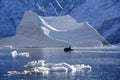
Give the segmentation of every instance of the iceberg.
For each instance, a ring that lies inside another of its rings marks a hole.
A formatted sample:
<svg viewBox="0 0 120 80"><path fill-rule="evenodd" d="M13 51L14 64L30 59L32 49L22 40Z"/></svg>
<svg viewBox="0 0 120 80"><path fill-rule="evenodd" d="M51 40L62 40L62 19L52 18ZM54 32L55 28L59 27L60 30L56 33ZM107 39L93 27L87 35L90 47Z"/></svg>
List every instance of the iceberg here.
<svg viewBox="0 0 120 80"><path fill-rule="evenodd" d="M11 45L17 47L58 47L72 46L85 47L92 47L97 46L97 47L105 45L110 45L109 42L104 39L93 27L86 22L82 22L80 23L76 22L73 18L68 15L55 17L56 16L48 17L38 16L37 14L31 11L26 11L21 22L17 29L16 35L12 37L8 38L1 39L0 41L0 45L2 46Z"/></svg>
<svg viewBox="0 0 120 80"><path fill-rule="evenodd" d="M73 18L68 15L64 15L66 16L58 17L42 17L44 21L45 23L46 21L46 26L45 24L46 29L52 30L49 32L49 36L51 36L53 38L61 40L70 41L68 42L72 43L73 46L87 47L92 46L97 46L110 45L110 43L101 36L90 24L87 23L89 22L83 22L79 23L74 20ZM59 31L56 31L56 30L49 27L48 24L49 24L57 29L59 29Z"/></svg>
<svg viewBox="0 0 120 80"><path fill-rule="evenodd" d="M24 15L22 20L20 24L17 29L16 35L12 37L8 38L4 38L0 40L0 46L4 46L11 45L14 47L52 47L61 46L70 45L70 43L66 41L57 40L53 39L45 34L43 31L42 26L43 26L38 19L38 16L34 16L36 15L31 12L26 12Z"/></svg>

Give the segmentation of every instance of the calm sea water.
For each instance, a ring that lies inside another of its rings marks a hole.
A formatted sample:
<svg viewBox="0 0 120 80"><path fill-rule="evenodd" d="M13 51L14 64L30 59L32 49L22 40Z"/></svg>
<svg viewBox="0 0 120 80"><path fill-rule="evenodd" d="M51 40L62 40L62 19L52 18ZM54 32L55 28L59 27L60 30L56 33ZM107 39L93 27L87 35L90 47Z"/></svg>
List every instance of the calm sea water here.
<svg viewBox="0 0 120 80"><path fill-rule="evenodd" d="M20 57L13 58L10 54L11 50L12 51L14 50L6 49L0 49L0 80L120 80L120 48L75 48L75 50L73 52L69 53L64 52L63 49L64 48L17 48L19 49L14 49L17 50L19 52L29 52L31 57L30 58L22 57L18 56ZM72 65L77 64L84 64L89 65L92 67L92 71L88 72L85 71L81 72L72 73L72 72L67 73L63 72L50 72L49 74L45 75L40 74L26 75L15 75L9 76L8 77L7 72L13 70L19 71L23 71L24 69L24 65L31 61L36 60L46 60L47 63L57 63L64 62L68 63Z"/></svg>

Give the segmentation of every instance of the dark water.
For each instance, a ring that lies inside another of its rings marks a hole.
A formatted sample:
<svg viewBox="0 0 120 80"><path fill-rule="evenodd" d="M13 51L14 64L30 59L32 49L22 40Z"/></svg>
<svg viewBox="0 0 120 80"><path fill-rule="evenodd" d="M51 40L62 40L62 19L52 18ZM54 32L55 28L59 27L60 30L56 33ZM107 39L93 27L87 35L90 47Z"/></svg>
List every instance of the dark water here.
<svg viewBox="0 0 120 80"><path fill-rule="evenodd" d="M29 52L31 57L29 58L23 57L19 57L13 58L10 54L11 50L12 51L14 50L4 49L0 49L0 80L120 80L120 48L114 48L92 49L87 49L75 48L75 51L68 53L64 52L62 48L23 48L25 49L18 48L20 49L15 49L19 52ZM51 72L47 75L38 74L28 75L14 75L10 76L6 75L7 72L13 70L19 71L23 71L24 69L24 65L28 63L29 61L36 60L42 60L46 60L47 63L51 62L50 63L54 62L55 63L64 62L68 63L72 65L77 64L84 64L89 65L92 67L92 71L88 72L84 71L84 72L69 73L59 72Z"/></svg>

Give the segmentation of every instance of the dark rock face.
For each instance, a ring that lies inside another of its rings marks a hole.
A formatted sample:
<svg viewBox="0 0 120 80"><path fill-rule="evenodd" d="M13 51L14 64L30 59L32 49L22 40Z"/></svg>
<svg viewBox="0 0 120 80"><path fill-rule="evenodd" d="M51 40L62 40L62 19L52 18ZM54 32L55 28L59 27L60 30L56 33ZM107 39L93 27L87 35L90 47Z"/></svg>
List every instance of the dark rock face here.
<svg viewBox="0 0 120 80"><path fill-rule="evenodd" d="M102 0L85 0L87 1L83 4L75 8L71 11L70 15L73 17L79 22L85 21L89 22L89 24L96 28L100 33L103 36L111 43L114 44L120 43L120 37L117 35L120 35L119 33L120 27L120 1L118 0L104 0L106 1Z"/></svg>
<svg viewBox="0 0 120 80"><path fill-rule="evenodd" d="M109 20L104 21L98 30L109 42L115 44L120 43L120 35L119 37L120 33L120 17L115 17L117 18L113 18Z"/></svg>
<svg viewBox="0 0 120 80"><path fill-rule="evenodd" d="M15 35L16 28L19 24L23 16L24 12L30 10L37 13L38 14L42 16L55 16L69 14L79 22L86 21L94 27L109 41L114 44L120 43L120 36L119 38L120 32L120 0L0 0L0 38L7 37Z"/></svg>

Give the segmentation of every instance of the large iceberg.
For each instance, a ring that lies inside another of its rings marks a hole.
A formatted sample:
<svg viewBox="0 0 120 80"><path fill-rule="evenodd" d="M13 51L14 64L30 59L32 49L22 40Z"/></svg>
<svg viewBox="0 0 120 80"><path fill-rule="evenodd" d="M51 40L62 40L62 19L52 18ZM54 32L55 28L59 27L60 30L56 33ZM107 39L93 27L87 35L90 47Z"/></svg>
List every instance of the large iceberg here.
<svg viewBox="0 0 120 80"><path fill-rule="evenodd" d="M92 26L87 23L89 22L83 22L79 23L74 20L73 18L68 15L60 17L44 17L40 18L46 26L46 29L52 30L49 32L49 36L50 36L56 39L68 41L72 43L73 45L82 46L98 46L107 45L110 43L104 39ZM51 28L47 25L50 25L59 30L61 31L57 31L54 29L49 29Z"/></svg>
<svg viewBox="0 0 120 80"><path fill-rule="evenodd" d="M40 21L39 22L39 17L34 14L31 12L26 12L24 15L22 20L19 26L18 27L17 31L15 36L9 38L5 38L0 40L0 46L13 45L11 46L18 47L46 47L46 46L48 47L55 46L53 47L57 46L61 46L70 45L70 43L62 40L57 40L53 39L45 34L44 33L42 27L44 27Z"/></svg>
<svg viewBox="0 0 120 80"><path fill-rule="evenodd" d="M64 16L52 17L48 17L38 16L37 14L30 11L26 11L24 15L22 20L17 30L16 35L10 38L5 38L0 40L0 46L5 46L10 45L20 47L44 47L67 46L75 46L84 47L82 46L89 47L98 46L109 45L109 41L108 43L95 29L86 22L77 23L73 18L68 15Z"/></svg>

